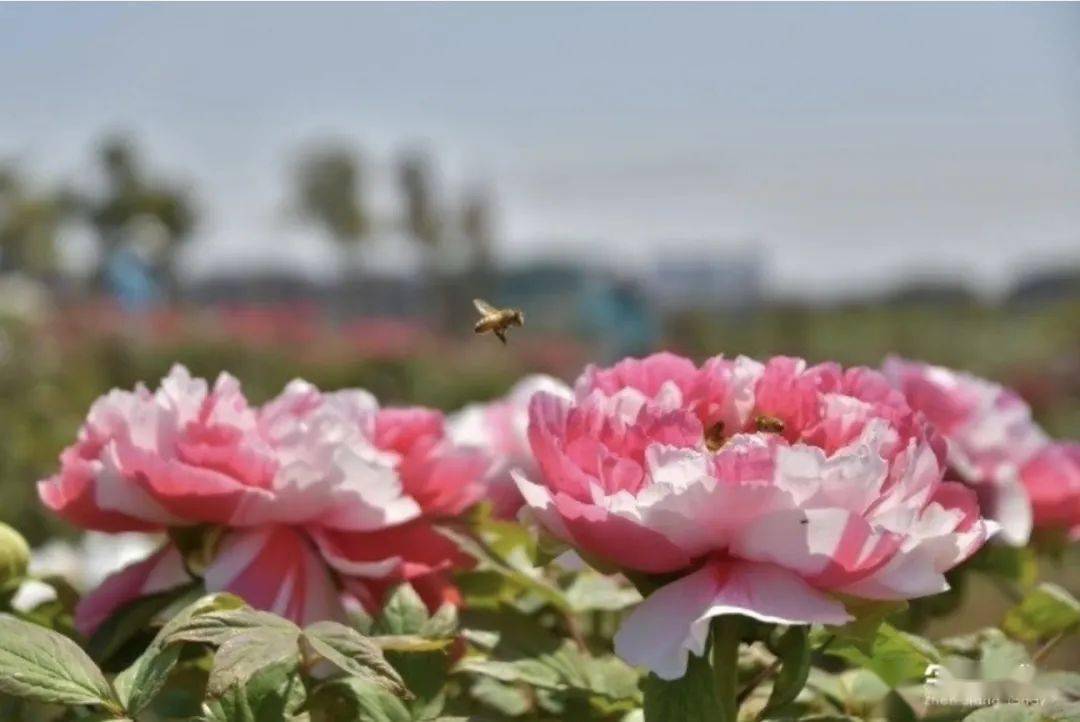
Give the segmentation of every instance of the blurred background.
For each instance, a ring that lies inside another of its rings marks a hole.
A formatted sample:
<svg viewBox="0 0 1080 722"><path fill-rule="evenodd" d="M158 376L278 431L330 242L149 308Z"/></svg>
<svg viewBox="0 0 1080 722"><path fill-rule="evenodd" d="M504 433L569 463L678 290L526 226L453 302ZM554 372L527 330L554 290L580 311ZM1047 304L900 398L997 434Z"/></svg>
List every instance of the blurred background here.
<svg viewBox="0 0 1080 722"><path fill-rule="evenodd" d="M261 401L297 375L327 387L366 385L387 402L418 402L448 409L502 392L521 373L541 370L572 379L585 363L667 348L695 356L785 353L873 365L892 352L973 370L1017 387L1053 435L1076 438L1080 430L1080 4L909 5L26 5L0 4L0 519L16 524L34 542L71 531L39 512L32 482L51 472L94 398L114 386L156 381L176 360L209 377L227 368ZM476 296L524 309L527 321L506 347L472 332Z"/></svg>

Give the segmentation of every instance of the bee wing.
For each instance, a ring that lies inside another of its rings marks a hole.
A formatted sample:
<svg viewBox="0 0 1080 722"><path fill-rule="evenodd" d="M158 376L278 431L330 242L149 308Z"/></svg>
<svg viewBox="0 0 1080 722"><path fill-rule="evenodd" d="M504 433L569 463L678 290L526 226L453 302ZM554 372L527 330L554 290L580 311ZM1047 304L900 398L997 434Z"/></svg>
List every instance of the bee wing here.
<svg viewBox="0 0 1080 722"><path fill-rule="evenodd" d="M473 299L473 303L478 312L483 315L497 314L498 310L482 299L477 298Z"/></svg>

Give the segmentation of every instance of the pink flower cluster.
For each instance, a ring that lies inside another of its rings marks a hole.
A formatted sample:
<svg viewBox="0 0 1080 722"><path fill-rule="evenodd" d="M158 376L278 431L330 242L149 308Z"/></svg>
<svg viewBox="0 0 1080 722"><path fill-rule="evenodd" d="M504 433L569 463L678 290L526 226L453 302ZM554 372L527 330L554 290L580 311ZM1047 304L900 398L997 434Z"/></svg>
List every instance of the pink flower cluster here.
<svg viewBox="0 0 1080 722"><path fill-rule="evenodd" d="M841 624L850 618L837 594L874 599L909 599L947 590L944 573L974 552L997 528L981 518L975 494L962 484L944 481L945 443L879 371L826 364L809 367L800 359L778 357L763 364L747 358L712 358L700 366L671 354L659 354L640 360L626 360L609 369L589 368L577 382L572 399L541 392L531 399L529 437L539 472L530 478L518 472L516 482L532 512L549 531L576 547L585 557L632 572L672 576L628 617L616 638L616 651L627 661L645 666L667 679L683 675L689 653L703 654L710 618L737 612L768 622Z"/></svg>
<svg viewBox="0 0 1080 722"><path fill-rule="evenodd" d="M327 393L298 380L261 408L249 405L235 379L223 374L213 386L176 366L156 390L113 391L95 402L75 444L62 452L60 473L38 485L44 503L78 526L105 531L166 531L205 526L214 544L197 561L170 540L156 554L113 575L79 604L76 625L89 634L126 601L201 580L207 589L235 592L253 605L301 622L342 618L352 603L376 611L391 585L410 582L430 606L459 601L449 573L471 563L435 526L487 496L502 518L529 515L598 566L651 577L662 585L630 614L615 639L618 654L669 679L684 674L689 654L703 654L711 618L732 613L783 624L841 624L851 619L841 598L910 599L946 591L945 573L970 556L1001 527L1006 541L1025 544L1033 524L1080 532L1080 444L1052 442L1034 423L1027 405L1003 387L946 369L891 358L880 371L778 357L767 360L713 358L700 365L670 353L587 369L572 389L547 376L526 377L503 399L467 407L445 422L440 412L419 408L383 408L364 390Z"/></svg>
<svg viewBox="0 0 1080 722"><path fill-rule="evenodd" d="M1059 528L1080 535L1080 445L1075 442L1054 442L1033 421L1030 407L1013 391L986 380L938 366L891 357L883 366L884 373L905 395L909 404L923 414L947 440L949 465L954 474L972 487L978 495L985 515L1001 523L1003 540L1015 545L1027 544L1032 527Z"/></svg>
<svg viewBox="0 0 1080 722"><path fill-rule="evenodd" d="M43 502L75 525L102 531L160 531L206 524L222 531L205 569L192 570L178 547L168 542L156 554L113 575L79 604L76 623L82 633L90 633L120 606L140 596L168 590L191 582L198 572L208 590L234 592L253 605L301 622L344 618L346 606L355 602L376 610L389 586L408 580L432 608L458 597L447 572L470 562L432 526L435 521L460 513L482 496L490 459L476 449L457 446L447 437L441 413L421 408L381 408L369 393L357 390L323 393L303 380L290 383L280 396L258 409L248 404L236 379L223 373L212 387L177 365L154 393L140 386L132 392L114 391L95 402L75 444L62 452L60 473L38 484Z"/></svg>
<svg viewBox="0 0 1080 722"><path fill-rule="evenodd" d="M529 475L535 473L535 463L528 441L529 403L534 393L543 392L569 399L573 393L564 383L550 376L538 374L523 378L503 397L487 403L470 404L453 415L448 421L449 433L455 442L483 449L491 455L494 461L489 470L487 499L492 503L493 514L498 518L513 519L524 502L512 478L512 471L518 470Z"/></svg>

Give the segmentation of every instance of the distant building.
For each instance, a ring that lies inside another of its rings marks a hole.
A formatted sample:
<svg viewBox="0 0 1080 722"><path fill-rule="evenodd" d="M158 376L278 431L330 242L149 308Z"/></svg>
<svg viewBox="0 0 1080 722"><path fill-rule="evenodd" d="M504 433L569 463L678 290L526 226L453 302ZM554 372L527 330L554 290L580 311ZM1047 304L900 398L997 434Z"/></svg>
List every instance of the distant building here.
<svg viewBox="0 0 1080 722"><path fill-rule="evenodd" d="M502 272L498 276L496 303L525 309L527 326L559 334L577 336L600 349L600 354L608 359L647 353L659 338L659 328L648 296L639 282L627 280L609 272L563 262L547 262Z"/></svg>
<svg viewBox="0 0 1080 722"><path fill-rule="evenodd" d="M645 280L650 296L662 313L670 313L695 310L741 311L753 308L761 303L763 292L764 269L761 255L756 252L713 251L704 245L692 250L673 250L656 259L650 266L650 270Z"/></svg>

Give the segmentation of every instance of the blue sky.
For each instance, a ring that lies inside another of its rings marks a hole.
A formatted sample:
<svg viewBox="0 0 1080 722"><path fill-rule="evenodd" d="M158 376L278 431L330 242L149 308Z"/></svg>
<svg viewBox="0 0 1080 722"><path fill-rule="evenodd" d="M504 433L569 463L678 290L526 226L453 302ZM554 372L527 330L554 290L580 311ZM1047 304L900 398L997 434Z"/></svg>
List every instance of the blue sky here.
<svg viewBox="0 0 1080 722"><path fill-rule="evenodd" d="M614 248L631 264L644 264L669 248L760 248L773 291L827 296L877 287L917 273L959 276L989 291L1002 288L1019 268L1080 259L1080 4L753 5L609 4L122 5L4 4L0 15L0 157L13 157L46 179L86 177L95 138L113 128L133 131L158 171L188 179L197 189L206 218L186 258L192 271L263 264L301 266L317 273L334 268L334 255L323 240L295 226L285 210L288 164L304 141L327 134L357 143L373 166L376 204L388 205L392 192L389 163L404 144L421 142L439 158L448 200L472 183L496 189L504 258L510 261L556 253L608 258Z"/></svg>

